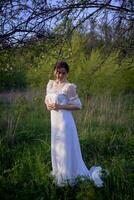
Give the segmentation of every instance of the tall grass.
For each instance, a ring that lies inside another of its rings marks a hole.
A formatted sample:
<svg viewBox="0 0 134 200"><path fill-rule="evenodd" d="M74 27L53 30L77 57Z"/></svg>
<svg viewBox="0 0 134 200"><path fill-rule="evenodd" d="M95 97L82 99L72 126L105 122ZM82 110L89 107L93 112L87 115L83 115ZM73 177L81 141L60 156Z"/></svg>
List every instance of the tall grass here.
<svg viewBox="0 0 134 200"><path fill-rule="evenodd" d="M104 95L94 96L89 99L83 99L83 109L79 111L74 112L74 116L76 120L83 158L89 169L93 165L100 165L110 173L107 175L103 174L104 186L103 188L97 188L88 179L83 182L80 179L75 187L68 186L61 188L56 187L54 180L50 174L51 169L50 126L50 118L49 113L43 105L43 94L37 95L31 99L24 97L19 97L11 101L1 102L0 111L1 111L0 122L0 159L1 163L0 168L0 199L5 200L13 199L18 200L28 199L45 200L59 200L64 199L68 200L72 199L81 200L130 200L134 198L133 193L133 177L133 161L134 138L133 134L134 128L133 120L134 114L132 109L134 104L134 99L132 95L113 97L110 94L106 93Z"/></svg>

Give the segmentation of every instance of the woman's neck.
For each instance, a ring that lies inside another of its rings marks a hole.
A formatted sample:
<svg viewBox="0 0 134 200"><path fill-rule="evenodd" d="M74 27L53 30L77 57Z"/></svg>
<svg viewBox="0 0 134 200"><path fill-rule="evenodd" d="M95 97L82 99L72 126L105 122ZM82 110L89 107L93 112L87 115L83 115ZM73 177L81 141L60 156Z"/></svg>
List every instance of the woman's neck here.
<svg viewBox="0 0 134 200"><path fill-rule="evenodd" d="M63 79L65 80L61 80L57 79L54 81L58 84L61 84L67 82L67 80Z"/></svg>

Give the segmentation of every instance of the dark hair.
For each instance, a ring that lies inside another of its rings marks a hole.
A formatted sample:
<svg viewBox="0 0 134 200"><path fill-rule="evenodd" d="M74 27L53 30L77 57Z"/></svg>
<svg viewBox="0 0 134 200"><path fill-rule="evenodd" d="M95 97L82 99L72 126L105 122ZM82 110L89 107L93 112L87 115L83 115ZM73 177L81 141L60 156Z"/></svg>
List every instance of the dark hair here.
<svg viewBox="0 0 134 200"><path fill-rule="evenodd" d="M66 62L62 61L60 61L56 62L56 64L54 66L54 70L57 69L62 68L66 69L67 73L69 72L69 66Z"/></svg>

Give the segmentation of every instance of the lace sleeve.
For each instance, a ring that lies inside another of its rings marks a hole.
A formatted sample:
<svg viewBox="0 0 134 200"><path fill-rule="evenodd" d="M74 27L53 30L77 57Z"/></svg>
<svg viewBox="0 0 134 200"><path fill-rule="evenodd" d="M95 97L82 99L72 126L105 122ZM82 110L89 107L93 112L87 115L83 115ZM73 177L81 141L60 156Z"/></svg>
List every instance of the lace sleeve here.
<svg viewBox="0 0 134 200"><path fill-rule="evenodd" d="M49 80L47 84L46 91L46 96L49 92L49 91L51 88L53 84L53 80Z"/></svg>
<svg viewBox="0 0 134 200"><path fill-rule="evenodd" d="M53 84L53 80L49 80L46 87L45 94L45 102L46 104L48 102L47 97L47 93L48 95L49 91Z"/></svg>
<svg viewBox="0 0 134 200"><path fill-rule="evenodd" d="M69 86L67 90L67 94L69 102L67 103L72 104L73 104L79 107L80 109L82 106L81 102L76 91L76 87L77 88L75 84L69 84Z"/></svg>

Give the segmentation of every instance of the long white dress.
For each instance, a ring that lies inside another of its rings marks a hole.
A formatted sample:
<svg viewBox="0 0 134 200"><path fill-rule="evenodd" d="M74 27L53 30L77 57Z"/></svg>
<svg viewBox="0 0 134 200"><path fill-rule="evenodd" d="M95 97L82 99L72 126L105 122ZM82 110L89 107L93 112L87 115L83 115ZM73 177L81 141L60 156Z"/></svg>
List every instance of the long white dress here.
<svg viewBox="0 0 134 200"><path fill-rule="evenodd" d="M93 181L94 181L95 185L99 187L103 186L103 182L100 177L101 175L101 167L97 166L93 166L90 170L88 170L83 160L82 156L78 137L77 130L72 113L72 111L68 110L60 109L58 110L51 110L51 152L52 170L51 174L55 177L56 183L59 186L63 186L67 183L68 183L73 186L75 184L78 177L85 178L83 179L88 178ZM45 102L55 103L62 104L74 104L81 108L82 107L81 102L76 92L76 85L75 85L71 83L67 82L61 87L56 87L55 81L53 80L49 80L48 85L47 83Z"/></svg>

